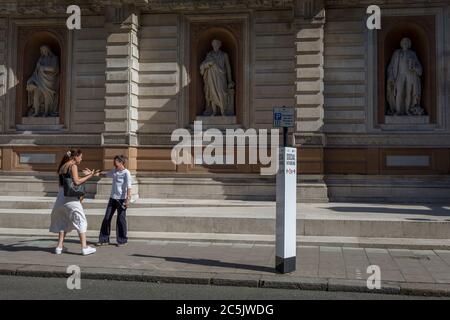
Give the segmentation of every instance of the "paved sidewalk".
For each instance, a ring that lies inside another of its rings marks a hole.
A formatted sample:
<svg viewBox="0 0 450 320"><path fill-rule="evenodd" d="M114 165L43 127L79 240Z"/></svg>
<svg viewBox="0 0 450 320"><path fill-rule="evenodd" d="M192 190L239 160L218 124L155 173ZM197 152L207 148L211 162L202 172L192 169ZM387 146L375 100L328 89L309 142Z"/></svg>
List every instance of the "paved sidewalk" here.
<svg viewBox="0 0 450 320"><path fill-rule="evenodd" d="M67 240L68 252L59 256L52 253L56 240L50 237L0 237L0 274L58 277L67 277L66 268L70 265L77 265L81 268L82 278L107 279L138 281L190 283L220 285L321 290L375 292L367 288L366 281L369 275L366 271L369 265L378 265L381 270L382 289L375 291L381 293L450 296L450 251L442 250L420 250L303 246L298 246L297 257L297 271L288 275L279 275L274 272L275 249L274 245L200 242L174 242L149 240L131 241L127 247L106 246L100 247L95 255L81 257L79 245L74 239Z"/></svg>

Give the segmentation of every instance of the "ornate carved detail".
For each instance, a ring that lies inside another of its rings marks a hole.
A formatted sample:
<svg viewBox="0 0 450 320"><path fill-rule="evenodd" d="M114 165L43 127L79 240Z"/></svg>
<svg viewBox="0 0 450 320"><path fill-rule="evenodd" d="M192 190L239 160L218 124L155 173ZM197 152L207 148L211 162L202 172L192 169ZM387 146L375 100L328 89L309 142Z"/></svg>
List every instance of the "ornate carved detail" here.
<svg viewBox="0 0 450 320"><path fill-rule="evenodd" d="M402 5L415 4L419 4L421 3L425 5L430 3L430 0L378 0L372 4L374 4L385 7L390 5L395 6ZM346 6L368 5L368 2L363 0L325 0L327 6L345 7ZM448 4L448 1L444 0L432 0L433 4Z"/></svg>
<svg viewBox="0 0 450 320"><path fill-rule="evenodd" d="M295 146L303 146L303 147L307 146L311 147L314 146L318 147L322 147L326 145L326 136L323 134L300 134L296 133L295 135L294 133L294 140Z"/></svg>
<svg viewBox="0 0 450 320"><path fill-rule="evenodd" d="M65 14L68 6L74 4L79 5L83 13L101 13L108 7L119 7L127 5L132 5L143 10L186 10L209 9L246 8L293 8L293 0L55 0L51 1L47 0L36 0L32 1L26 0L7 0L0 2L0 13L7 15L15 14L30 15Z"/></svg>
<svg viewBox="0 0 450 320"><path fill-rule="evenodd" d="M2 15L22 14L29 15L65 14L67 6L74 4L79 5L83 13L88 14L100 14L108 7L119 7L125 5L132 5L145 11L156 10L189 10L212 9L223 9L232 8L236 9L255 8L296 8L297 16L303 16L302 4L311 2L313 6L323 3L327 6L342 7L349 6L366 5L368 1L362 0L36 0L32 1L28 0L4 0L0 2L0 11ZM376 4L385 6L412 3L416 4L418 3L429 4L430 0L379 0ZM447 4L447 0L433 0L433 3L440 4L438 3ZM307 4L304 18L309 17L308 11L309 6Z"/></svg>
<svg viewBox="0 0 450 320"><path fill-rule="evenodd" d="M151 0L149 6L150 8L156 10L185 10L208 9L244 8L292 8L294 0Z"/></svg>
<svg viewBox="0 0 450 320"><path fill-rule="evenodd" d="M353 135L345 135L329 134L327 137L327 147L338 146L395 146L407 147L412 146L420 146L429 145L430 136L426 134L421 135L401 134L396 135L390 134L375 134ZM441 147L446 147L450 146L449 134L433 134L432 137L434 145L438 145Z"/></svg>
<svg viewBox="0 0 450 320"><path fill-rule="evenodd" d="M10 15L14 14L29 15L37 15L66 14L67 7L71 5L79 5L83 14L102 14L106 8L111 6L118 7L130 4L139 7L148 7L151 0L36 0L32 1L26 0L7 0L0 2L0 10L1 14Z"/></svg>

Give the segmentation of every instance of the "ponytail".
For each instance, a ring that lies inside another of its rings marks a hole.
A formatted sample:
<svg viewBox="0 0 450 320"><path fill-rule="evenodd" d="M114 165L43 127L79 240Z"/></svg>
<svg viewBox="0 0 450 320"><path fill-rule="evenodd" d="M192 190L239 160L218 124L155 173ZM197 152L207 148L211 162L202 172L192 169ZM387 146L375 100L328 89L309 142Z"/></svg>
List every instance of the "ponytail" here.
<svg viewBox="0 0 450 320"><path fill-rule="evenodd" d="M69 149L64 155L58 167L57 171L59 174L61 167L71 160L72 160L76 157L82 154L82 151L79 149L75 150L73 149Z"/></svg>

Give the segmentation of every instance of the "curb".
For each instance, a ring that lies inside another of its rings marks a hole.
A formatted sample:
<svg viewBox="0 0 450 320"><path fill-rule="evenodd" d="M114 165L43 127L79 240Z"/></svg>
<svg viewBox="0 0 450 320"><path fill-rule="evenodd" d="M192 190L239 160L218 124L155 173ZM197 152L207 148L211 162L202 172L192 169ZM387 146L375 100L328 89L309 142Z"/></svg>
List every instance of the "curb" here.
<svg viewBox="0 0 450 320"><path fill-rule="evenodd" d="M136 270L112 268L101 268L87 267L82 269L82 278L96 280L106 280L180 284L247 287L276 289L309 290L337 292L353 292L383 294L440 297L450 297L450 284L428 283L382 282L382 289L368 289L365 280L355 280L297 277L293 276L279 275L234 274L226 273L206 273L179 271L168 272L162 271ZM13 264L0 264L0 275L53 278L67 278L66 267L56 266Z"/></svg>

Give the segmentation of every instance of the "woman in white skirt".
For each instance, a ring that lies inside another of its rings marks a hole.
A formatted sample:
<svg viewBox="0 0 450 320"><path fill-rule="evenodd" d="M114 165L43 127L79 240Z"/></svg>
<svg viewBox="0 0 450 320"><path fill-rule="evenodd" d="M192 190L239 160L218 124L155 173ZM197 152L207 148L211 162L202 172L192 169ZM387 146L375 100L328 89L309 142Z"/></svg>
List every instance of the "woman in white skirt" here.
<svg viewBox="0 0 450 320"><path fill-rule="evenodd" d="M82 205L78 197L68 197L64 196L63 178L68 175L73 179L74 184L79 185L84 183L97 174L95 172L88 169L83 170L84 177L80 178L78 174L78 166L82 160L82 154L81 150L69 150L64 156L58 168L59 182L59 192L51 214L51 223L49 231L59 235L57 247L55 249L55 254L61 254L65 249L63 244L66 234L74 230L78 232L80 240L82 255L87 255L95 253L96 249L87 245L86 240L87 222Z"/></svg>

